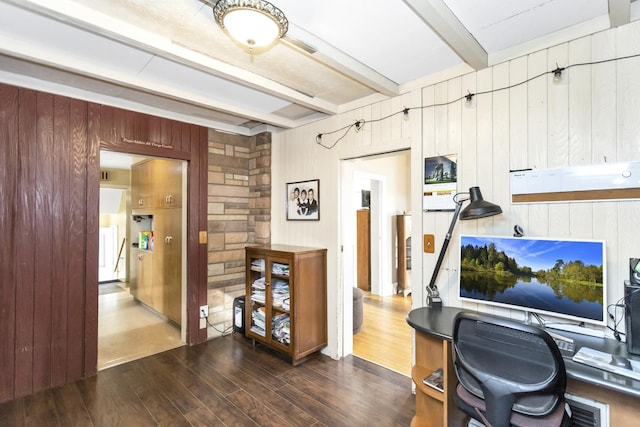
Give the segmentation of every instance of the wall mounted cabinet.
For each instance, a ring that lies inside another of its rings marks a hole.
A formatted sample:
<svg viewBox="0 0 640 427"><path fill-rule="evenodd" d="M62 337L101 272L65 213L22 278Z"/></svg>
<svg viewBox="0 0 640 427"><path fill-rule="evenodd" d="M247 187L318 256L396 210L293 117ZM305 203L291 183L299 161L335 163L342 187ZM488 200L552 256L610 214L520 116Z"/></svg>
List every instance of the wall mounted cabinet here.
<svg viewBox="0 0 640 427"><path fill-rule="evenodd" d="M150 251L135 249L131 251L130 293L135 297L151 306L152 294L153 258L153 253Z"/></svg>
<svg viewBox="0 0 640 427"><path fill-rule="evenodd" d="M181 275L182 249L182 213L181 209L172 208L170 209L158 209L154 216L154 223L158 225L154 226L154 277L153 306L173 321L179 324L181 323L181 285L182 279Z"/></svg>
<svg viewBox="0 0 640 427"><path fill-rule="evenodd" d="M137 163L132 166L131 175L131 197L133 209L144 208L165 208L178 207L182 206L182 165L180 161L161 159L149 159Z"/></svg>
<svg viewBox="0 0 640 427"><path fill-rule="evenodd" d="M133 165L131 171L132 214L152 218L153 244L148 251L133 250L131 258L130 287L134 297L178 324L182 324L182 249L183 241L182 218L182 162L173 160L157 159L149 159Z"/></svg>

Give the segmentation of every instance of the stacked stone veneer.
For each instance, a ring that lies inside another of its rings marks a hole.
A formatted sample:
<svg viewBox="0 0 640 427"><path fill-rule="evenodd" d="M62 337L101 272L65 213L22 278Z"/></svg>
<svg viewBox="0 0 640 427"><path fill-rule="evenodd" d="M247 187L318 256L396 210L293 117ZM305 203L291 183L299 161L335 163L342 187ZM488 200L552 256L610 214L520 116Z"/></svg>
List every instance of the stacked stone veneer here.
<svg viewBox="0 0 640 427"><path fill-rule="evenodd" d="M208 139L208 300L209 312L208 339L232 332L233 302L234 298L245 293L245 256L244 247L250 244L269 244L271 239L270 233L271 187L271 133L265 133L250 137L228 134L209 130Z"/></svg>

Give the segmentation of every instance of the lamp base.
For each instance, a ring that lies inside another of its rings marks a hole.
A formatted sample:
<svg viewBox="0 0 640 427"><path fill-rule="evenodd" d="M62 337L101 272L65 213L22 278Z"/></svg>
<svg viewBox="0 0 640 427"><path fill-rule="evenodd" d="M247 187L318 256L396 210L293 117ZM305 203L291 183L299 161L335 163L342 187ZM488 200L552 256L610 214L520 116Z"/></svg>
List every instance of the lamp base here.
<svg viewBox="0 0 640 427"><path fill-rule="evenodd" d="M427 307L437 308L441 308L442 306L442 299L438 296L427 296Z"/></svg>
<svg viewBox="0 0 640 427"><path fill-rule="evenodd" d="M439 295L439 292L436 286L432 286L434 287L428 287L426 288L427 294L427 298L426 302L427 307L442 307L442 300Z"/></svg>

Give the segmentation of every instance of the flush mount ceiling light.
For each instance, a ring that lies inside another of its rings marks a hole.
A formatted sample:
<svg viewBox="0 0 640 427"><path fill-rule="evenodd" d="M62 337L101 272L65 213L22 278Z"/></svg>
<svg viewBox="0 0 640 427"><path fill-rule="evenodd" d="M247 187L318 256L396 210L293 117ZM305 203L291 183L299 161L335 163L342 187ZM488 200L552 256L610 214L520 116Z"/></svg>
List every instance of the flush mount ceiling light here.
<svg viewBox="0 0 640 427"><path fill-rule="evenodd" d="M272 4L262 0L219 0L213 8L213 15L218 24L227 32L230 37L252 52L256 49L266 48L285 35L288 29L288 21L283 12Z"/></svg>

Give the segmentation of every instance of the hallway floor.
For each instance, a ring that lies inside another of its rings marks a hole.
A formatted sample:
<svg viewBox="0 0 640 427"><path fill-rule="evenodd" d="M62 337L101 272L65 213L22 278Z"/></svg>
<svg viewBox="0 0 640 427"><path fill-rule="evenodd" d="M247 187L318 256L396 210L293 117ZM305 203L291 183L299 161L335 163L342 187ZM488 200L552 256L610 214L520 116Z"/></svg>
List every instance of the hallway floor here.
<svg viewBox="0 0 640 427"><path fill-rule="evenodd" d="M134 300L127 289L121 287L116 283L100 284L99 306L98 357L98 371L103 369L185 345L181 340L180 329Z"/></svg>
<svg viewBox="0 0 640 427"><path fill-rule="evenodd" d="M411 308L411 297L403 297L399 295L385 296L374 295L369 292L365 292L364 301L364 320L360 332L353 336L353 354L357 356L407 376L411 376L412 360L412 329L406 321L406 317Z"/></svg>

